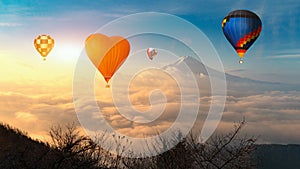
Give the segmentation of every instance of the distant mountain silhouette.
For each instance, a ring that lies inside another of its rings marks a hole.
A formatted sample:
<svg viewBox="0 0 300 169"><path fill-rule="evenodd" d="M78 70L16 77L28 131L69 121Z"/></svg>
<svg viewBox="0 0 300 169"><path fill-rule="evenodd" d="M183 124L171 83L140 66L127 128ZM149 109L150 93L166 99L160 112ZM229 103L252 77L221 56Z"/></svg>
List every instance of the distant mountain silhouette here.
<svg viewBox="0 0 300 169"><path fill-rule="evenodd" d="M277 82L271 82L251 79L237 76L229 74L230 73L225 73L228 95L240 95L257 94L262 92L271 91L289 91L300 90L299 85L281 83ZM162 69L171 71L176 69L178 70L185 71L184 66L185 65L189 67L191 71L195 76L201 85L200 88L203 88L204 92L207 85L208 86L210 82L209 80L209 76L208 72L213 75L217 77L222 77L223 73L213 68L206 66L201 62L193 57L187 56L182 56L175 62L162 67ZM239 91L243 91L242 93Z"/></svg>
<svg viewBox="0 0 300 169"><path fill-rule="evenodd" d="M257 145L257 148L254 155L258 161L258 169L296 169L300 168L300 145L281 145L272 144L268 145Z"/></svg>

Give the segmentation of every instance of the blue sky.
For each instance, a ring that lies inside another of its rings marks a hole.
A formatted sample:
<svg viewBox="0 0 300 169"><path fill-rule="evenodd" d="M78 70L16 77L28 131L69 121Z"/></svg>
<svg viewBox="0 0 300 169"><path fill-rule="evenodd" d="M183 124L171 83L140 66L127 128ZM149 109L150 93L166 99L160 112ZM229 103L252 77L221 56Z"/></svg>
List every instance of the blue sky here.
<svg viewBox="0 0 300 169"><path fill-rule="evenodd" d="M18 38L21 44L32 40L38 33L47 32L56 36L62 37L67 41L76 41L81 44L88 33L94 32L100 27L109 22L119 17L138 12L146 12L151 11L169 13L183 18L195 25L205 33L210 39L214 45L222 60L226 71L242 76L264 80L276 81L292 83L300 83L299 73L300 53L298 42L300 38L300 31L297 27L300 20L299 4L292 0L284 1L273 1L269 0L259 1L205 1L201 0L193 1L184 1L180 0L168 1L126 1L106 0L92 1L88 0L72 1L60 1L30 0L26 1L16 0L5 0L0 2L0 15L1 51L14 48L12 43L9 42L11 38ZM261 35L245 56L245 65L240 65L236 64L238 59L234 51L224 36L220 26L223 18L229 12L236 9L246 9L254 11L260 16L263 23L263 29Z"/></svg>
<svg viewBox="0 0 300 169"><path fill-rule="evenodd" d="M47 134L54 121L63 124L67 122L76 120L72 95L72 80L76 62L84 46L85 39L89 34L93 33L106 24L120 17L141 12L159 12L173 14L190 22L202 31L211 41L220 57L226 72L239 76L267 81L300 84L300 50L299 46L300 36L299 24L300 20L300 3L290 0L283 1L277 0L193 0L189 1L181 0L156 1L142 0L123 1L119 0L30 0L0 0L0 62L4 64L0 68L0 114L1 120L30 132L32 136L39 137ZM300 130L299 101L299 89L287 91L276 89L264 92L264 88L256 89L250 84L251 89L240 87L235 91L242 94L246 89L249 95L228 95L228 101L221 128L232 127L232 122L240 120L245 114L249 122L249 131L263 135L262 142L271 143L299 143L300 135L285 131ZM238 64L239 58L223 34L221 24L224 17L231 11L237 9L247 9L253 11L260 16L263 26L260 36L246 54L244 64ZM56 39L54 50L49 54L49 58L45 63L33 47L33 39L40 34L49 34ZM165 43L169 38L161 38L160 40ZM104 83L102 79L98 78L94 81ZM32 122L40 124L32 127ZM170 27L170 31L178 30ZM184 30L184 26L179 29ZM103 97L100 92L99 97Z"/></svg>

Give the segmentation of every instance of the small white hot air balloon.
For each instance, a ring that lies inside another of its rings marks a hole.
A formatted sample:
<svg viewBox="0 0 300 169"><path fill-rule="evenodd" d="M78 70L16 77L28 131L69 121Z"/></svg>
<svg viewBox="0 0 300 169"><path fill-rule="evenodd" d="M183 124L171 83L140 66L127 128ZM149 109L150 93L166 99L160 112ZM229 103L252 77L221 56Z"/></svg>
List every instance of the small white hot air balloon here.
<svg viewBox="0 0 300 169"><path fill-rule="evenodd" d="M154 48L148 48L147 50L147 54L150 60L152 60L154 56L158 55L157 54L157 50Z"/></svg>

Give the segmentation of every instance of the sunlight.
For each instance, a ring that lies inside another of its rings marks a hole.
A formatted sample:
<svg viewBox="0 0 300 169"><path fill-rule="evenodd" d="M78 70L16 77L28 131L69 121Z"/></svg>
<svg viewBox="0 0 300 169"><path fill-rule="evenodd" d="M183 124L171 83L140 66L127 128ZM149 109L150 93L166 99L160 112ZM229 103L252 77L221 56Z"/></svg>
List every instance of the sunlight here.
<svg viewBox="0 0 300 169"><path fill-rule="evenodd" d="M55 44L55 49L53 51L52 55L60 61L69 62L73 62L77 61L77 59L80 55L80 54L83 49L83 45L72 43L64 42L60 42L62 43L57 42L56 46Z"/></svg>

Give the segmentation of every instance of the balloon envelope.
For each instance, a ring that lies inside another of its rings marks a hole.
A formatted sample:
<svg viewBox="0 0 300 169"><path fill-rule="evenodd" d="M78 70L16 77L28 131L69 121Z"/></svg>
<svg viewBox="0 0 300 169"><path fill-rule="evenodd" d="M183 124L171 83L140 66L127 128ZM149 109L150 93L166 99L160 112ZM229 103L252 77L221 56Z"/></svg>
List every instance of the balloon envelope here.
<svg viewBox="0 0 300 169"><path fill-rule="evenodd" d="M34 45L36 49L44 59L45 60L47 55L48 55L53 48L54 46L54 39L49 35L41 35L37 36L34 40Z"/></svg>
<svg viewBox="0 0 300 169"><path fill-rule="evenodd" d="M246 10L237 10L231 12L223 19L222 24L223 33L227 39L236 51L237 53L240 56L241 60L246 52L256 40L258 37L262 29L262 23L259 17L254 13L250 11Z"/></svg>
<svg viewBox="0 0 300 169"><path fill-rule="evenodd" d="M154 56L158 55L157 54L157 50L154 48L148 48L147 50L147 54L150 60L152 60Z"/></svg>
<svg viewBox="0 0 300 169"><path fill-rule="evenodd" d="M88 37L85 42L85 49L88 56L92 62L99 71L103 76L106 82L108 83L111 78L127 58L130 51L130 45L128 41L122 37L120 36L115 36L109 37L105 35L97 33L98 34L93 34Z"/></svg>

